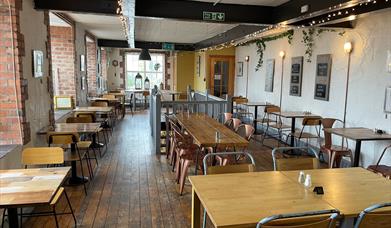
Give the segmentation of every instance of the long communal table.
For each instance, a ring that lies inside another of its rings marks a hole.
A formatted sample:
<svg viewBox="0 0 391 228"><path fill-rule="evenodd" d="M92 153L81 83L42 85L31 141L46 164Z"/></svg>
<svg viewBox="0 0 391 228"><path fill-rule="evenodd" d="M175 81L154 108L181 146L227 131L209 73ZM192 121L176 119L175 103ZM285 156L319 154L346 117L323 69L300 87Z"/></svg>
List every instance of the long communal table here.
<svg viewBox="0 0 391 228"><path fill-rule="evenodd" d="M285 171L281 172L275 171L198 176L189 177L192 187L192 227L201 227L201 205L205 208L210 219L215 227L254 227L259 220L272 215L290 213L296 213L308 211L331 209L337 209L346 217L356 217L362 210L371 205L379 203L391 202L391 181L362 168L348 168L344 169L321 169L304 171L312 175L313 186L323 186L325 195L317 195L297 182L298 171Z"/></svg>

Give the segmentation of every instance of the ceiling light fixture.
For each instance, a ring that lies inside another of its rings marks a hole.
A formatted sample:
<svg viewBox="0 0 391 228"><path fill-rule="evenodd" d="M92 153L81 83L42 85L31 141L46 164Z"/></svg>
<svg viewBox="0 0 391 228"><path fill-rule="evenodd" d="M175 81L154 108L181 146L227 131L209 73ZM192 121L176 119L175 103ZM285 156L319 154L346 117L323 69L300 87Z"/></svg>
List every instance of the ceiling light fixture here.
<svg viewBox="0 0 391 228"><path fill-rule="evenodd" d="M139 60L150 61L151 59L151 57L148 49L144 48L141 50L141 52L139 56Z"/></svg>

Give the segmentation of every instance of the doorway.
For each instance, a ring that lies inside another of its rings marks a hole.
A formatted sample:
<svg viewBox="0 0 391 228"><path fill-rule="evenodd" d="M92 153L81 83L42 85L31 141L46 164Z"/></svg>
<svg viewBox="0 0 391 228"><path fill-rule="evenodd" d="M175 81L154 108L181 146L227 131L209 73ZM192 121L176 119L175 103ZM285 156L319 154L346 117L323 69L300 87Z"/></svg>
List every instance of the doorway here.
<svg viewBox="0 0 391 228"><path fill-rule="evenodd" d="M232 96L234 91L234 73L235 65L234 67L235 56L210 56L210 71L211 69L210 76L210 91L213 96L220 97L227 94Z"/></svg>

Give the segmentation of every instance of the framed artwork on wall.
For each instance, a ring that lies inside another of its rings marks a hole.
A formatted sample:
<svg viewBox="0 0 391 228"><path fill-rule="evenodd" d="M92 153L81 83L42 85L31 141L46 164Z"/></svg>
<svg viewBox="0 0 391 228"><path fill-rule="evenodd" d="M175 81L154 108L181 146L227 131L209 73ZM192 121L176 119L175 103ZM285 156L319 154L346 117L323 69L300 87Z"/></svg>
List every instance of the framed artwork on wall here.
<svg viewBox="0 0 391 228"><path fill-rule="evenodd" d="M274 73L275 59L268 59L266 62L266 69L265 86L265 91L268 92L273 92L274 80Z"/></svg>
<svg viewBox="0 0 391 228"><path fill-rule="evenodd" d="M237 75L238 77L242 77L243 75L243 62L238 62Z"/></svg>
<svg viewBox="0 0 391 228"><path fill-rule="evenodd" d="M39 50L33 50L32 56L33 62L32 64L33 68L33 76L36 77L42 77L43 75L43 52Z"/></svg>
<svg viewBox="0 0 391 228"><path fill-rule="evenodd" d="M302 84L302 75L303 61L303 57L302 56L298 57L293 57L292 60L291 69L290 90L289 93L291 96L301 96Z"/></svg>
<svg viewBox="0 0 391 228"><path fill-rule="evenodd" d="M80 71L84 72L85 70L85 55L80 55Z"/></svg>
<svg viewBox="0 0 391 228"><path fill-rule="evenodd" d="M201 56L199 55L197 55L196 64L196 73L198 77L200 77L200 73L201 63Z"/></svg>
<svg viewBox="0 0 391 228"><path fill-rule="evenodd" d="M330 54L325 54L323 55L318 55L317 58L316 73L315 82L314 95L314 99L328 101L329 99L330 82L331 68L332 59Z"/></svg>

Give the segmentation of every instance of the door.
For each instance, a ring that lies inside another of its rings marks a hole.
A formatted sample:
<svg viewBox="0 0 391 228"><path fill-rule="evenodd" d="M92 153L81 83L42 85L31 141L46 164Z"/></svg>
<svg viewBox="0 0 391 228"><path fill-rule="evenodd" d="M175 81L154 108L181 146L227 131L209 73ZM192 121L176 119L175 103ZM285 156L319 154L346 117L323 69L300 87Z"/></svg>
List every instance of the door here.
<svg viewBox="0 0 391 228"><path fill-rule="evenodd" d="M210 56L211 69L210 78L210 93L217 97L221 97L226 94L231 95L232 97L234 90L234 62L235 56Z"/></svg>

